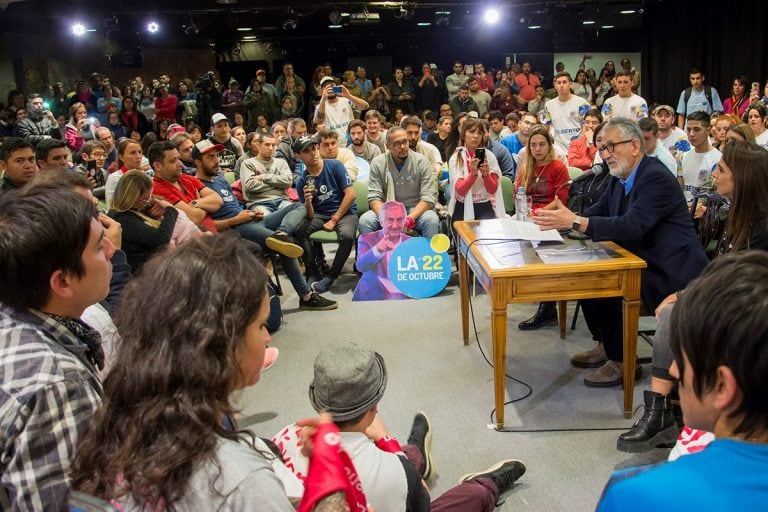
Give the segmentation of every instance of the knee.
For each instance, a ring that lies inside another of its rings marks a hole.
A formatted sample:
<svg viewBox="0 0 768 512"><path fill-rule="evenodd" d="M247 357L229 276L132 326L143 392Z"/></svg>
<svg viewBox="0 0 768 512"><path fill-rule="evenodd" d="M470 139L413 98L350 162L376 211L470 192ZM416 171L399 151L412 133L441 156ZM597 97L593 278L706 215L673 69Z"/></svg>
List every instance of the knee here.
<svg viewBox="0 0 768 512"><path fill-rule="evenodd" d="M362 215L359 220L359 230L361 234L362 234L374 231L378 229L378 219L376 215L373 211L369 210Z"/></svg>

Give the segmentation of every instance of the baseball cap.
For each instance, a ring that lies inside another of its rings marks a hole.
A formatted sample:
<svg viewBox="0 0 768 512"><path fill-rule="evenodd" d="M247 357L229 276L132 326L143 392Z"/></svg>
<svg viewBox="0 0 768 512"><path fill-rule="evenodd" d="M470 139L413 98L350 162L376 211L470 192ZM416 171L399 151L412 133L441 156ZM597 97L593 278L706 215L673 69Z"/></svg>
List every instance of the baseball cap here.
<svg viewBox="0 0 768 512"><path fill-rule="evenodd" d="M175 123L172 123L168 128L168 137L169 139L173 137L175 135L179 133L183 133L187 131L186 130L185 128L179 124Z"/></svg>
<svg viewBox="0 0 768 512"><path fill-rule="evenodd" d="M220 113L217 113L212 116L211 120L211 124L214 125L222 121L227 121L228 123L228 119L224 114Z"/></svg>
<svg viewBox="0 0 768 512"><path fill-rule="evenodd" d="M192 152L192 156L193 160L201 158L203 155L212 151L222 151L224 148L224 146L220 144L215 144L208 139L204 139L194 145Z"/></svg>
<svg viewBox="0 0 768 512"><path fill-rule="evenodd" d="M675 115L675 109L672 107L668 105L659 105L652 110L652 115L656 115L659 111L664 110L665 110L671 115Z"/></svg>
<svg viewBox="0 0 768 512"><path fill-rule="evenodd" d="M300 153L307 149L307 148L313 144L317 144L317 141L312 137L308 135L303 135L296 140L293 144L293 149L295 153Z"/></svg>
<svg viewBox="0 0 768 512"><path fill-rule="evenodd" d="M320 84L321 88L326 82L331 82L335 83L336 82L334 78L330 76L325 76L320 79Z"/></svg>

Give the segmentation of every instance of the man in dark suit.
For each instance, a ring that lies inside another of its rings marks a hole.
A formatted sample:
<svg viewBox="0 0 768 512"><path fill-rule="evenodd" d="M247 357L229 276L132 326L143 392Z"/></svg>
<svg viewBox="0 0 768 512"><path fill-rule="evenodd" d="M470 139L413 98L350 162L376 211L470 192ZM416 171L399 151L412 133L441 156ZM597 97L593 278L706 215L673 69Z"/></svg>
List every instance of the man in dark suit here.
<svg viewBox="0 0 768 512"><path fill-rule="evenodd" d="M405 225L406 209L402 203L395 201L389 201L383 204L379 212L379 220L383 229L360 235L358 242L358 250L357 267L362 273L353 296L353 300L380 300L403 299L407 297L395 287L389 273L389 263L393 250L402 242L411 237L402 233Z"/></svg>
<svg viewBox="0 0 768 512"><path fill-rule="evenodd" d="M602 197L580 217L558 202L558 210L541 210L534 220L542 229L572 228L588 235L595 241L613 241L645 260L648 266L642 273L641 296L648 310L653 311L666 296L685 287L688 282L699 275L708 262L702 246L697 237L681 189L666 167L657 160L643 155L642 134L636 122L618 116L607 121L598 135L597 146L613 177ZM574 366L599 368L583 380L587 386L606 387L621 384L623 379L623 334L621 298L582 300L585 319L595 340L601 342L595 349L575 355L570 361Z"/></svg>

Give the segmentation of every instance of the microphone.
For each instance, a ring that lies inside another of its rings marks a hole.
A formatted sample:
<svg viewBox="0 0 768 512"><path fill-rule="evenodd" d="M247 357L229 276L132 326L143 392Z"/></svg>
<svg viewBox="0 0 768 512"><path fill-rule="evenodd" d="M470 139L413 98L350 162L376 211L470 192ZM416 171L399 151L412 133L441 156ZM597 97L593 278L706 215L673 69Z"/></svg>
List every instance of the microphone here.
<svg viewBox="0 0 768 512"><path fill-rule="evenodd" d="M604 171L603 167L599 164L595 164L592 168L585 172L581 175L562 184L557 188L555 192L555 196L563 187L572 185L591 178L597 176L601 175Z"/></svg>

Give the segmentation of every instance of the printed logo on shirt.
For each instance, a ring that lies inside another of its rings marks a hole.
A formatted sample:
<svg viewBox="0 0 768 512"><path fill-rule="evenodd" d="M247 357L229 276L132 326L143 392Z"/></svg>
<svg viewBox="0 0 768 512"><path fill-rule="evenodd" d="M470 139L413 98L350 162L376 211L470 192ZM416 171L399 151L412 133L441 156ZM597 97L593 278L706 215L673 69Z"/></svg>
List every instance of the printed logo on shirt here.
<svg viewBox="0 0 768 512"><path fill-rule="evenodd" d="M228 170L234 168L236 163L237 157L235 153L227 148L226 148L218 153L220 167Z"/></svg>
<svg viewBox="0 0 768 512"><path fill-rule="evenodd" d="M222 188L219 190L219 194L222 198L225 203L230 203L234 201L234 197L227 188Z"/></svg>

